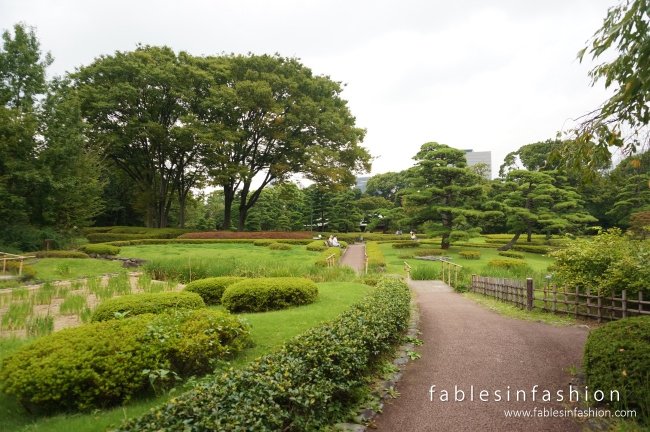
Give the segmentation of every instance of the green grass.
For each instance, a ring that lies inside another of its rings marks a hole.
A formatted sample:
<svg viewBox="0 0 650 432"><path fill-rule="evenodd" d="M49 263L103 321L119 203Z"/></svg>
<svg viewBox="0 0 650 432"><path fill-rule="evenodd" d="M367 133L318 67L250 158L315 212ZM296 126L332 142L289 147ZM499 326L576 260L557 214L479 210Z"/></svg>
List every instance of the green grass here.
<svg viewBox="0 0 650 432"><path fill-rule="evenodd" d="M35 265L29 265L37 271L36 280L52 281L53 280L64 280L73 279L81 276L86 277L98 276L103 274L119 272L122 267L122 261L111 261L99 259L84 259L62 258L45 258L39 260ZM70 271L64 277L58 272L64 265Z"/></svg>
<svg viewBox="0 0 650 432"><path fill-rule="evenodd" d="M239 368L256 358L273 352L291 338L327 320L333 319L369 293L372 288L366 285L345 283L319 283L319 295L316 301L309 305L278 311L254 314L242 314L252 325L251 336L255 345L239 354L231 363L231 367ZM67 431L105 431L108 426L120 424L122 419L141 415L179 393L181 389L169 396L136 400L126 406L92 413L68 415L63 414L50 417L32 417L12 398L0 393L0 432L19 430L60 432ZM29 342L17 339L0 339L0 359Z"/></svg>

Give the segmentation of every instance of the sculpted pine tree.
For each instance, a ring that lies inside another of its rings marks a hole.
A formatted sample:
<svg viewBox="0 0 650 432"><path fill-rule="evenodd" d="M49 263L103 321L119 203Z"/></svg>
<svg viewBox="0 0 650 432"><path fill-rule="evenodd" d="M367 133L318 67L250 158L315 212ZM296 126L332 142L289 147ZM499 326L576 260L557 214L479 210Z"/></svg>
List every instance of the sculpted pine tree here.
<svg viewBox="0 0 650 432"><path fill-rule="evenodd" d="M480 218L486 214L477 210L483 190L480 177L469 169L466 160L464 151L455 149L443 144L432 142L423 145L414 158L417 162L416 166L409 170L409 180L413 186L403 191L404 206L407 212L411 214L414 222L432 221L440 226L433 231L442 235L441 248L449 249L451 232L457 230L460 221L464 225L469 221Z"/></svg>

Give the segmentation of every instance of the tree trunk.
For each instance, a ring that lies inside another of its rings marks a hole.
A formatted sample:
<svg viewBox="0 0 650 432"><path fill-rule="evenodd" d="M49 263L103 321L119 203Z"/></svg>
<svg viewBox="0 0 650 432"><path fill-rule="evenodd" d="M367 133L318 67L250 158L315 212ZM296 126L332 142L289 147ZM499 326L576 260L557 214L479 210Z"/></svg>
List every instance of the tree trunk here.
<svg viewBox="0 0 650 432"><path fill-rule="evenodd" d="M441 243L441 249L446 250L448 250L450 246L450 241L449 236L451 235L447 232L445 232L444 234L443 232Z"/></svg>
<svg viewBox="0 0 650 432"><path fill-rule="evenodd" d="M527 241L529 244L532 240L532 223L529 222L527 228Z"/></svg>
<svg viewBox="0 0 650 432"><path fill-rule="evenodd" d="M179 199L180 220L179 222L180 224L180 228L185 228L185 199L186 197L180 194Z"/></svg>
<svg viewBox="0 0 650 432"><path fill-rule="evenodd" d="M518 230L515 234L513 238L505 245L497 249L497 250L502 251L506 251L510 249L516 242L520 236L522 232L522 230Z"/></svg>
<svg viewBox="0 0 650 432"><path fill-rule="evenodd" d="M232 205L234 201L235 193L232 183L223 185L224 187L224 215L223 230L230 230L231 224L231 217Z"/></svg>

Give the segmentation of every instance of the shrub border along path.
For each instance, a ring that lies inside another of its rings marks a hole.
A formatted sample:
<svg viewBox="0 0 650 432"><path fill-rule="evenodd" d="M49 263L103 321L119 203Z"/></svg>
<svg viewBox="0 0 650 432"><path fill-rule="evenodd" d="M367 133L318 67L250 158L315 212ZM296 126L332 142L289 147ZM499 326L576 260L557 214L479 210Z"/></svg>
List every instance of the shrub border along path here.
<svg viewBox="0 0 650 432"><path fill-rule="evenodd" d="M559 327L533 322L526 322L505 317L488 310L454 292L434 292L433 283L417 281L411 285L417 295L421 318L420 327L424 344L417 349L422 358L409 365L397 390L402 396L383 407L383 413L374 420L379 431L405 431L418 432L459 430L582 431L582 426L565 418L506 418L503 411L539 408L564 409L563 403L541 403L541 392L547 388L555 396L556 391L562 389L568 401L569 374L563 369L581 364L583 348L588 331L578 327ZM500 389L504 396L508 387L527 391L526 402L494 402L493 392ZM465 392L465 402L453 402L455 385ZM478 401L478 392L484 389L490 392L489 402ZM450 402L441 402L439 398L442 390L450 391ZM538 384L537 402L530 401L531 389ZM431 385L436 385L436 399L429 401ZM473 402L468 401L471 384L475 390Z"/></svg>

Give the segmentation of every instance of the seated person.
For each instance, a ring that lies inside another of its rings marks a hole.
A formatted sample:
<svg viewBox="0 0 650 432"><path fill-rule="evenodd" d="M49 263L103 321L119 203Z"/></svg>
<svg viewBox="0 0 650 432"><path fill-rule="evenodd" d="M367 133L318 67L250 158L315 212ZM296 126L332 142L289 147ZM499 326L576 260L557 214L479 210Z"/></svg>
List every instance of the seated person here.
<svg viewBox="0 0 650 432"><path fill-rule="evenodd" d="M332 241L332 246L335 247L341 247L340 243L339 243L337 238L335 235Z"/></svg>

